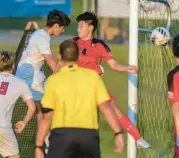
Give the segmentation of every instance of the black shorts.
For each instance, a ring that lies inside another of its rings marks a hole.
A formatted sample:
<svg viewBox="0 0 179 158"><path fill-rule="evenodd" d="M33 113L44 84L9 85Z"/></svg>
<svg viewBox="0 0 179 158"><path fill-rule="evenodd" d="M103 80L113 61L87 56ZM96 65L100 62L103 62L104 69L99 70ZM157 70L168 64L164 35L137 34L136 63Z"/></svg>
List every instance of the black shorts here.
<svg viewBox="0 0 179 158"><path fill-rule="evenodd" d="M51 131L51 136L50 134L49 142L50 144L48 153L47 158L100 158L100 152L99 139L99 135L97 130L84 129L70 128L61 128L59 129L55 129Z"/></svg>

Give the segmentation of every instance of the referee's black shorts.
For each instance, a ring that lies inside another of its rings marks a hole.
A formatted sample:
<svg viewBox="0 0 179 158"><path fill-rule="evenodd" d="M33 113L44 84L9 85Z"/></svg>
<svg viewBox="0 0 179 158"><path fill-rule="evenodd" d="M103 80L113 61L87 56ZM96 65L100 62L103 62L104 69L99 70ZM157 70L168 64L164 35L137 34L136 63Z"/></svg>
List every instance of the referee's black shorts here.
<svg viewBox="0 0 179 158"><path fill-rule="evenodd" d="M100 158L100 152L99 139L99 135L97 130L84 129L76 128L61 128L57 129L53 129L50 136L49 141L50 144L48 153L47 158Z"/></svg>

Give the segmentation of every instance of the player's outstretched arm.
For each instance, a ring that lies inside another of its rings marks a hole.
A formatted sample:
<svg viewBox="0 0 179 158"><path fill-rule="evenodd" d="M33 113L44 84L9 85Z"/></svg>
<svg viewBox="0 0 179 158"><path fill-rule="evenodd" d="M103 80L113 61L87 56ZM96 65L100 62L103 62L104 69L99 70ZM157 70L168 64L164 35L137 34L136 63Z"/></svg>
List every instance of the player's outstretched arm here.
<svg viewBox="0 0 179 158"><path fill-rule="evenodd" d="M28 106L28 110L26 115L23 120L16 123L15 128L16 133L21 133L26 126L27 124L31 119L35 112L36 108L35 104L33 100L34 99L28 99L25 101Z"/></svg>
<svg viewBox="0 0 179 158"><path fill-rule="evenodd" d="M114 70L120 72L130 72L136 74L137 74L138 71L136 66L132 65L134 66L125 66L117 63L116 60L112 59L111 59L107 61L107 64Z"/></svg>

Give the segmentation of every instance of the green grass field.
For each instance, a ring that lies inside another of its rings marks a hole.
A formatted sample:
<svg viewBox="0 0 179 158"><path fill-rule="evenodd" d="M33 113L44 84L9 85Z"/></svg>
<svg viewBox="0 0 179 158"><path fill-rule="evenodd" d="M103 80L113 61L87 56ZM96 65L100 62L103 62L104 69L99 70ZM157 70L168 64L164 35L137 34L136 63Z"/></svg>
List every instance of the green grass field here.
<svg viewBox="0 0 179 158"><path fill-rule="evenodd" d="M127 111L127 73L118 73L113 71L104 63L103 63L105 71L104 78L104 80L108 89L110 90L115 97L117 102L117 104L124 113L128 112ZM100 118L100 130L101 142L102 158L117 158L120 156L115 153L114 152L114 136L111 130L108 125L105 121L101 115ZM128 62L128 47L126 46L114 45L110 45L111 49L112 49L112 53L115 57L118 62L122 64L127 64ZM0 50L10 50L14 51L16 50L16 46L0 46ZM52 48L53 52L57 53L58 51L58 47L57 45L53 45ZM126 158L126 152L123 153L125 154L120 155L121 158ZM127 139L124 140L127 141Z"/></svg>

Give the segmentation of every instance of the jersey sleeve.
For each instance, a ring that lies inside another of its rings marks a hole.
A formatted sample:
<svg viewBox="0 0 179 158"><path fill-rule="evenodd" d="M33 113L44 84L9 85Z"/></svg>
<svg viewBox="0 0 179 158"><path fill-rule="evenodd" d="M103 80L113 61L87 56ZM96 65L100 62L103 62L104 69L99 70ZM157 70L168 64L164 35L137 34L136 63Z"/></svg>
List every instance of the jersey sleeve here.
<svg viewBox="0 0 179 158"><path fill-rule="evenodd" d="M42 36L43 37L38 37L38 38L36 42L38 42L36 44L38 51L42 54L47 54L51 55L50 42L47 38Z"/></svg>
<svg viewBox="0 0 179 158"><path fill-rule="evenodd" d="M25 101L29 99L32 99L33 97L29 87L28 86L25 82L22 82L21 86L20 84L21 89L20 93L22 93L20 95L23 99Z"/></svg>
<svg viewBox="0 0 179 158"><path fill-rule="evenodd" d="M98 106L99 105L104 102L110 100L110 96L109 95L102 79L100 76L97 76L96 85L96 90L95 88L96 96L95 94L96 98L96 102Z"/></svg>
<svg viewBox="0 0 179 158"><path fill-rule="evenodd" d="M110 61L108 60L114 59L114 58L111 53L109 47L106 45L102 45L101 43L101 56L102 60L106 61Z"/></svg>
<svg viewBox="0 0 179 158"><path fill-rule="evenodd" d="M177 72L173 77L173 90L174 102L179 102L179 72Z"/></svg>
<svg viewBox="0 0 179 158"><path fill-rule="evenodd" d="M45 83L44 94L42 99L41 102L43 108L46 108L54 110L55 108L55 93L53 83L53 81L51 77L49 77Z"/></svg>

